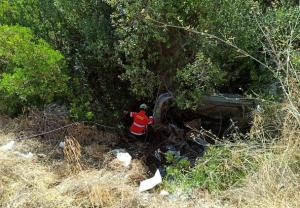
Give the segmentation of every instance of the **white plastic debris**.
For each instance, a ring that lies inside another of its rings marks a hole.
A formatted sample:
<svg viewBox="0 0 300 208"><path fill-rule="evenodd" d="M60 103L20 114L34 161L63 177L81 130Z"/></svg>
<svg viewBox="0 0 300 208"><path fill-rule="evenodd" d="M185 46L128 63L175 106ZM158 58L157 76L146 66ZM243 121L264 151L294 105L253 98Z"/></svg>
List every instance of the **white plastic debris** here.
<svg viewBox="0 0 300 208"><path fill-rule="evenodd" d="M65 146L65 142L61 141L59 144L59 147L63 149Z"/></svg>
<svg viewBox="0 0 300 208"><path fill-rule="evenodd" d="M164 190L162 190L159 195L164 196L170 195L168 194L170 193Z"/></svg>
<svg viewBox="0 0 300 208"><path fill-rule="evenodd" d="M152 178L145 180L141 182L139 188L139 192L141 192L149 190L153 188L157 185L161 183L162 182L162 178L160 173L158 169L157 170L155 174Z"/></svg>
<svg viewBox="0 0 300 208"><path fill-rule="evenodd" d="M112 154L117 157L118 160L123 163L124 166L127 167L130 165L132 158L130 154L124 149L115 149L111 151Z"/></svg>
<svg viewBox="0 0 300 208"><path fill-rule="evenodd" d="M126 153L128 152L124 149L115 149L111 151L112 154L116 156L119 154L117 153Z"/></svg>
<svg viewBox="0 0 300 208"><path fill-rule="evenodd" d="M13 149L15 142L16 141L10 141L10 142L0 147L0 150L4 151L8 151L12 149Z"/></svg>
<svg viewBox="0 0 300 208"><path fill-rule="evenodd" d="M125 167L128 167L130 165L132 157L131 156L129 153L125 153L119 152L121 153L117 153L117 159L122 162Z"/></svg>
<svg viewBox="0 0 300 208"><path fill-rule="evenodd" d="M263 113L264 112L263 108L259 105L257 105L256 110L258 113Z"/></svg>
<svg viewBox="0 0 300 208"><path fill-rule="evenodd" d="M26 154L20 153L21 152L16 152L16 155L25 159L31 159L33 156L34 155L30 152Z"/></svg>

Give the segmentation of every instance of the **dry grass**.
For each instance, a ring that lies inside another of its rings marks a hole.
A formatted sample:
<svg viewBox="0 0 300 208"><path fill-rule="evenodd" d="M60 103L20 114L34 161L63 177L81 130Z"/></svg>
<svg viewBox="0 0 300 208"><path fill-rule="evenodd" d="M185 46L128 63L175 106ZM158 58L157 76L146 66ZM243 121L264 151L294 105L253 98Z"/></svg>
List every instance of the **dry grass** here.
<svg viewBox="0 0 300 208"><path fill-rule="evenodd" d="M67 197L62 196L56 189L50 188L59 181L57 175L50 171L46 167L39 163L35 160L24 160L17 158L14 154L10 153L1 153L0 179L0 183L4 189L1 190L0 199L1 207L72 207L72 200L66 196Z"/></svg>
<svg viewBox="0 0 300 208"><path fill-rule="evenodd" d="M85 206L116 207L132 207L137 201L137 189L134 187L128 184L128 178L126 173L119 173L108 171L103 169L99 171L82 171L79 175L71 176L63 181L57 188L63 195L69 195L76 200L76 204L81 206Z"/></svg>
<svg viewBox="0 0 300 208"><path fill-rule="evenodd" d="M90 207L94 206L105 207L130 207L137 202L137 187L131 184L130 171L138 171L131 168L127 170L123 168L123 172L116 172L104 169L99 170L93 169L78 172L80 174L71 174L68 176L61 175L59 168L55 168L59 163L61 169L64 165L67 172L66 163L58 162L55 164L48 164L41 160L36 156L32 159L23 159L16 156L13 151L9 152L1 152L0 157L1 164L0 169L0 201L1 207L28 207L32 208L37 207ZM0 143L6 143L8 138L4 137L5 141Z"/></svg>
<svg viewBox="0 0 300 208"><path fill-rule="evenodd" d="M230 194L229 200L237 207L259 207L266 208L273 207L271 208L290 207L300 207L300 201L299 197L300 191L300 133L300 126L291 113L287 113L283 121L283 123L280 138L276 139L273 144L269 144L268 148L259 157L257 156L259 163L259 168L257 172L248 176L244 187L230 191L227 196Z"/></svg>
<svg viewBox="0 0 300 208"><path fill-rule="evenodd" d="M214 205L218 204L213 199L203 196L199 193L195 194L195 198L190 200L182 199L178 196L171 198L160 196L156 192L152 193L138 193L138 186L139 182L147 177L147 168L141 161L134 159L129 167L125 168L122 164L116 165L116 160L111 156L106 156L107 160L106 165L101 169L96 169L92 167L88 167L76 174L68 170L67 162L62 159L56 160L50 159L47 153L50 148L40 143L37 139L33 141L25 141L17 143L16 150L31 151L39 149L39 153L44 149L45 156L43 158L39 157L35 154L34 158L28 160L17 157L13 151L0 153L0 159L1 163L0 170L0 207L6 207L21 208L26 207L30 208L49 207L60 207L62 208L75 207L165 207L169 206L176 207L224 207ZM0 146L15 138L13 134L2 134L0 137Z"/></svg>
<svg viewBox="0 0 300 208"><path fill-rule="evenodd" d="M44 207L135 207L139 206L137 187L138 180L145 179L144 174L146 170L143 164L137 160L133 160L130 168L125 168L121 165L115 170L103 168L99 170L92 167L85 167L86 170L81 171L77 174L69 170L68 163L61 158L56 160L48 158L54 154L49 151L50 147L39 142L39 140L30 140L28 141L19 141L12 151L0 152L0 207L27 207L31 208ZM66 146L69 151L65 151L66 158L75 163L79 162L80 158L78 151L79 144L72 138L66 139ZM41 158L35 154L34 158L27 160L19 157L13 152L17 150L25 152L30 151L35 153L43 151L45 155ZM15 140L15 134L10 134L0 133L0 146L12 140ZM53 147L58 149L52 151L61 151L61 157L63 152L57 147ZM90 145L90 149L98 149L91 147L94 145ZM112 160L107 162L114 163L113 157Z"/></svg>
<svg viewBox="0 0 300 208"><path fill-rule="evenodd" d="M78 141L73 137L66 137L63 152L64 152L64 156L70 166L71 170L75 173L82 171L82 168L80 160L81 158L81 147Z"/></svg>

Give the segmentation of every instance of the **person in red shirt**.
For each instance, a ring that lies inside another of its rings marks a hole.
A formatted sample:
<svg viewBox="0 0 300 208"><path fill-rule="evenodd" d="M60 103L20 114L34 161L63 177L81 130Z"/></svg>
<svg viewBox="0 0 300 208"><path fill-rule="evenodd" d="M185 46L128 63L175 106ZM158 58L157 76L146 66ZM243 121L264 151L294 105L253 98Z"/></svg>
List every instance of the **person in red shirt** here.
<svg viewBox="0 0 300 208"><path fill-rule="evenodd" d="M145 137L146 132L147 130L147 126L153 124L153 118L152 116L148 117L146 114L147 105L145 104L141 104L140 107L140 111L138 112L130 112L130 117L134 118L133 119L133 122L129 130L131 134L135 136L136 137L141 138Z"/></svg>

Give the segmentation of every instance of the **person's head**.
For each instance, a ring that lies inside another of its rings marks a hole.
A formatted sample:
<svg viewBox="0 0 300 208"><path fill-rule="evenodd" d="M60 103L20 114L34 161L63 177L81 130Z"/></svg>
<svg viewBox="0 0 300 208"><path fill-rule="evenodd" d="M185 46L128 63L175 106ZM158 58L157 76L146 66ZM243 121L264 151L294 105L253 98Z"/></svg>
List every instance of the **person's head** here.
<svg viewBox="0 0 300 208"><path fill-rule="evenodd" d="M141 109L139 110L146 110L147 109L147 105L143 103L144 104L141 104L139 108Z"/></svg>

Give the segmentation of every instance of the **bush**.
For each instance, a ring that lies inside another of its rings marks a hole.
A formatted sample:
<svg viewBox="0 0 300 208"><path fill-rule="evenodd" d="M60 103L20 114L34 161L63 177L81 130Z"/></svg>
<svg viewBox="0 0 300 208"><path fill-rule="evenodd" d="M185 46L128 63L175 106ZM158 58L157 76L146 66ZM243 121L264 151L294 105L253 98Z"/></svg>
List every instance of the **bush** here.
<svg viewBox="0 0 300 208"><path fill-rule="evenodd" d="M195 167L187 170L187 164L184 160L176 164L171 164L171 166L167 167L167 179L164 183L165 188L171 191L174 191L180 188L187 191L192 188L200 187L216 193L226 190L232 187L240 186L248 173L256 169L257 165L253 157L246 151L234 151L238 149L233 149L226 146L221 147L209 147L206 152L205 156L203 158L199 158Z"/></svg>
<svg viewBox="0 0 300 208"><path fill-rule="evenodd" d="M18 26L0 26L0 43L1 47L0 52L1 80L0 78L0 94L1 100L0 102L1 110L10 113L20 112L25 106L42 106L64 96L68 95L68 89L67 82L69 78L63 71L64 66L63 55L59 52L53 49L43 40L35 38L31 31L26 28Z"/></svg>
<svg viewBox="0 0 300 208"><path fill-rule="evenodd" d="M217 66L213 64L209 58L205 58L202 53L198 53L196 60L192 64L188 64L184 69L177 70L176 79L177 83L176 96L176 100L179 106L180 107L186 109L195 109L199 106L201 99L202 95L214 91L215 87L224 81L224 76L226 73L221 71Z"/></svg>

